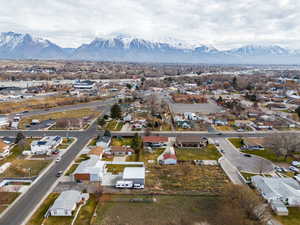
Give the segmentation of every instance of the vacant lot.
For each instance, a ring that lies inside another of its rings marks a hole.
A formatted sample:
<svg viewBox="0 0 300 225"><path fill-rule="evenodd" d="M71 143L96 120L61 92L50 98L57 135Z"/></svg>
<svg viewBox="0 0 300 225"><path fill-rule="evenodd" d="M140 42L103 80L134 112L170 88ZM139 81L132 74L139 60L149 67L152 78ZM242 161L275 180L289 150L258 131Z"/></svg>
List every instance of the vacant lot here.
<svg viewBox="0 0 300 225"><path fill-rule="evenodd" d="M50 97L35 99L29 99L20 101L8 102L4 102L0 103L0 114L4 114L14 112L19 112L27 110L43 109L52 108L60 106L71 105L93 101L104 99L99 97L85 98L71 97L61 96L57 96L55 97Z"/></svg>
<svg viewBox="0 0 300 225"><path fill-rule="evenodd" d="M211 144L208 145L208 146L201 149L180 149L176 149L176 155L178 160L216 160L221 157L221 154L220 154L215 146Z"/></svg>
<svg viewBox="0 0 300 225"><path fill-rule="evenodd" d="M130 202L130 199L145 199L145 196L120 196L116 195L114 196L103 196L100 204L96 211L97 215L94 221L93 225L111 225L115 224L146 225L159 225L182 224L186 225L195 224L200 222L212 220L216 211L216 207L217 197L201 197L193 196L195 197L173 196L153 196L156 200L156 202Z"/></svg>
<svg viewBox="0 0 300 225"><path fill-rule="evenodd" d="M222 169L218 166L198 166L187 163L180 165L165 166L156 165L148 166L147 170L150 172L146 174L146 186L147 190L155 192L170 193L179 193L186 192L201 193L205 194L210 193L220 193L221 190L223 190L225 184L228 183L228 179Z"/></svg>
<svg viewBox="0 0 300 225"><path fill-rule="evenodd" d="M13 161L12 164L4 173L0 174L0 177L27 177L36 176L51 163L51 160L29 160L17 159Z"/></svg>
<svg viewBox="0 0 300 225"><path fill-rule="evenodd" d="M20 129L24 129L26 125L30 124L33 119L40 120L38 121L51 120L49 119L53 120L67 118L83 118L85 117L94 118L99 115L99 112L97 112L91 109L87 108L82 108L84 109L71 110L60 112L49 113L47 114L35 115L30 117L26 117L22 119L19 125Z"/></svg>
<svg viewBox="0 0 300 225"><path fill-rule="evenodd" d="M17 198L20 194L21 193L11 192L0 192L0 214Z"/></svg>

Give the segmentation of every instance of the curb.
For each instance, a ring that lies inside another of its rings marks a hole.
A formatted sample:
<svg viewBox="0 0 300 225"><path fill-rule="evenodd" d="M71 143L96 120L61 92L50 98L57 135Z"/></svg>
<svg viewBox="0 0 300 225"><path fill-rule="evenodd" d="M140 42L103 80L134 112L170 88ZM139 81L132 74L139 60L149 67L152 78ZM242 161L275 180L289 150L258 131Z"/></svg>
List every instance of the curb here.
<svg viewBox="0 0 300 225"><path fill-rule="evenodd" d="M18 200L22 198L31 187L52 167L56 163L54 159L38 176L38 178L36 179L31 183L29 188L15 199L12 204L8 205L10 206L8 207L0 214L0 218L2 218L8 210L14 206ZM64 153L61 155L63 155L68 151L71 146L77 142L77 138L73 137L75 139L73 143L70 145L69 145L67 149L64 149Z"/></svg>

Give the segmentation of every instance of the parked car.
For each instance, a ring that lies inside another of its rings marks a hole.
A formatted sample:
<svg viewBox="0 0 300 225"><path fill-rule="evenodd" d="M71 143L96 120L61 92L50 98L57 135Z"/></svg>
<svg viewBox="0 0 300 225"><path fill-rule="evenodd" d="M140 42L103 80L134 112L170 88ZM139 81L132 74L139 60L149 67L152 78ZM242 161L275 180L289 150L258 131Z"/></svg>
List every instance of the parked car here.
<svg viewBox="0 0 300 225"><path fill-rule="evenodd" d="M275 167L273 168L278 172L284 172L283 168L277 166Z"/></svg>
<svg viewBox="0 0 300 225"><path fill-rule="evenodd" d="M290 165L289 170L293 172L299 173L300 170L297 168L293 166L291 166Z"/></svg>
<svg viewBox="0 0 300 225"><path fill-rule="evenodd" d="M252 157L252 155L250 154L243 154L244 157Z"/></svg>
<svg viewBox="0 0 300 225"><path fill-rule="evenodd" d="M140 184L134 184L133 187L135 189L144 189L144 185Z"/></svg>
<svg viewBox="0 0 300 225"><path fill-rule="evenodd" d="M295 167L300 167L300 162L298 161L292 161L291 165Z"/></svg>
<svg viewBox="0 0 300 225"><path fill-rule="evenodd" d="M115 186L117 188L133 188L133 182L132 181L128 181L121 180L117 181L117 182Z"/></svg>

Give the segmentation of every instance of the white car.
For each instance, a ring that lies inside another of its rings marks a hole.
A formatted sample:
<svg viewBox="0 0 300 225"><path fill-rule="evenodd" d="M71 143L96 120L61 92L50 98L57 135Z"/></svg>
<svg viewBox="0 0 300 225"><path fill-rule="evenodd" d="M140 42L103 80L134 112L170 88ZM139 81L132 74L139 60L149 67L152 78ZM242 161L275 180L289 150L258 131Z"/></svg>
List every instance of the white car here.
<svg viewBox="0 0 300 225"><path fill-rule="evenodd" d="M135 189L144 189L144 185L140 184L134 184L133 187Z"/></svg>
<svg viewBox="0 0 300 225"><path fill-rule="evenodd" d="M290 166L289 169L291 171L299 173L300 170L297 168L293 166Z"/></svg>
<svg viewBox="0 0 300 225"><path fill-rule="evenodd" d="M118 180L115 186L117 188L132 188L133 186L133 182L132 181L128 181L120 180L119 182Z"/></svg>
<svg viewBox="0 0 300 225"><path fill-rule="evenodd" d="M291 165L296 167L300 167L300 162L298 161L292 161Z"/></svg>

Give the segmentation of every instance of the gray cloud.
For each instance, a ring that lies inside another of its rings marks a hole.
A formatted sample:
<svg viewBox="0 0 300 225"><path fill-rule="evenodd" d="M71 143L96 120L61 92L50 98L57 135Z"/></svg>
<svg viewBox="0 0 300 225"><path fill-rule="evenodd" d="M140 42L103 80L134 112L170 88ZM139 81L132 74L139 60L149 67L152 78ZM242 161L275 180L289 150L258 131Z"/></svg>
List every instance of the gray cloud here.
<svg viewBox="0 0 300 225"><path fill-rule="evenodd" d="M65 47L76 47L84 42L89 42L97 36L104 36L114 33L124 33L142 38L158 40L169 37L206 44L212 44L220 48L226 49L252 43L261 44L259 43L280 44L284 46L300 48L300 44L298 40L300 36L300 1L294 0L177 0L122 0L118 1L106 0L25 0L0 0L0 4L5 7L0 7L0 31L7 31L26 32L38 36L45 37Z"/></svg>

